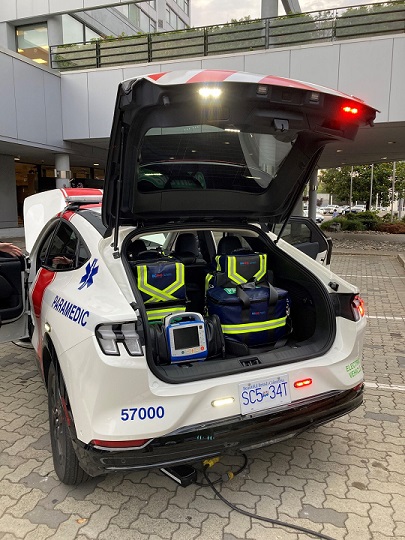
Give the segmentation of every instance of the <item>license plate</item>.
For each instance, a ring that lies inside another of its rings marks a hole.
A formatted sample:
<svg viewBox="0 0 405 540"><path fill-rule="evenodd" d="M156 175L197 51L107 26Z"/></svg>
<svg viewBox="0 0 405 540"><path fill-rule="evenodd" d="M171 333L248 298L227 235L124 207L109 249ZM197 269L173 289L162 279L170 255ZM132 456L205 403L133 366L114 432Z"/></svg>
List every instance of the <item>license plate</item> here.
<svg viewBox="0 0 405 540"><path fill-rule="evenodd" d="M272 379L259 380L248 383L243 383L239 385L239 390L241 410L241 414L247 414L264 410L286 404L291 402L288 380L288 375L284 374Z"/></svg>

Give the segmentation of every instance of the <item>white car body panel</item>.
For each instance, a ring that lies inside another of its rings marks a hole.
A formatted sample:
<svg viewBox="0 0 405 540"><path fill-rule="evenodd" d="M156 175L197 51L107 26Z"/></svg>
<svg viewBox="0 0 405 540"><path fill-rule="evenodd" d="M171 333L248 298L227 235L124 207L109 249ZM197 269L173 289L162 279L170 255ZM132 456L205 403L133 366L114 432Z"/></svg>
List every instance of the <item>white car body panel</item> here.
<svg viewBox="0 0 405 540"><path fill-rule="evenodd" d="M36 304L35 295L41 284L41 269L29 290L34 324L33 344L40 359L44 334L50 333L64 376L78 435L85 444L95 439L125 440L137 436L133 423L120 421L120 412L122 408L156 406L157 401L165 410L164 419L145 420L142 425L142 437L151 438L158 437L191 425L214 421L240 414L238 385L253 380L269 378L288 373L291 382L311 374L314 384L310 387L297 390L290 384L292 402L330 391L331 387L342 390L362 381L362 372L350 379L346 370L347 365L360 357L361 341L357 333L363 334L365 322L360 320L356 333L351 332L354 324L339 318L337 336L346 335L345 340L337 339L332 349L322 358L305 361L293 365L261 370L260 375L254 372L177 385L168 384L160 380L149 370L145 356L130 357L120 345L121 357L108 357L101 352L94 335L96 326L102 323L137 320L137 313L129 304L135 300L127 276L119 259L114 258L110 239L102 239L92 225L74 213L69 222L78 229L92 253L98 253L99 257L90 259L89 264L96 262L97 272L91 285L80 288L81 280L85 272L85 267L67 272L56 272L44 292L40 306ZM342 292L355 293L356 288L335 275L329 270L280 238L279 247L315 273L326 286L332 279L338 282ZM211 401L228 395L234 398L233 404L223 408L212 408ZM43 195L42 208L49 208L54 201L58 212L64 199L52 193L50 204ZM132 228L120 228L119 247ZM37 247L33 235L28 233L33 245L33 261ZM28 218L32 208L40 207L37 200L29 209ZM269 237L274 241L277 237L269 232ZM69 305L77 306L73 313ZM27 231L33 230L28 223Z"/></svg>
<svg viewBox="0 0 405 540"><path fill-rule="evenodd" d="M238 384L288 374L292 401L311 397L335 389L344 390L362 382L362 370L351 379L346 368L352 362L360 358L365 319L354 323L338 317L337 338L332 348L322 357L294 364L248 373L176 385L168 384L160 380L149 370L145 356L130 357L121 344L119 357L110 357L102 354L94 335L96 326L102 323L136 320L138 312L131 308L130 303L135 301L128 279L119 258L114 258L110 239L102 239L92 226L78 215L73 215L70 221L79 230L92 253L99 253L97 260L98 271L92 285L79 290L80 281L86 271L84 267L67 273L59 271L46 289L42 300L40 317L35 319L35 329L32 340L40 357L46 322L51 328L50 332L65 379L78 435L85 444L95 439L114 440L137 438L137 428L134 423L121 421L120 412L122 408L160 406L165 410L164 419L145 420L142 424L142 438L159 437L191 425L214 421L241 414L238 392ZM356 294L357 288L333 274L330 270L281 239L278 243L279 247L314 273L327 287L331 279L339 284L339 292ZM62 311L68 302L79 307L85 315L75 321ZM294 381L310 375L315 383L309 387L297 390L291 385ZM222 408L214 408L211 404L213 400L229 396L234 398L233 404ZM120 228L119 248L132 227ZM31 302L36 285L35 281L30 290ZM269 237L274 241L277 236L268 232Z"/></svg>

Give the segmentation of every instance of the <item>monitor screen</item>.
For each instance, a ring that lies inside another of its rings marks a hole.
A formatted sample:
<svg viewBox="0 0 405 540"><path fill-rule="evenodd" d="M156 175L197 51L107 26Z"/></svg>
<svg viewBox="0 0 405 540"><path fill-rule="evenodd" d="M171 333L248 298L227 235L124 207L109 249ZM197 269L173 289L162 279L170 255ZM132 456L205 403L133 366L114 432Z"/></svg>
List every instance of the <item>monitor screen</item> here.
<svg viewBox="0 0 405 540"><path fill-rule="evenodd" d="M187 326L184 328L178 328L174 329L173 333L175 348L177 350L187 349L200 346L200 343L198 329L198 325L194 325L192 326Z"/></svg>

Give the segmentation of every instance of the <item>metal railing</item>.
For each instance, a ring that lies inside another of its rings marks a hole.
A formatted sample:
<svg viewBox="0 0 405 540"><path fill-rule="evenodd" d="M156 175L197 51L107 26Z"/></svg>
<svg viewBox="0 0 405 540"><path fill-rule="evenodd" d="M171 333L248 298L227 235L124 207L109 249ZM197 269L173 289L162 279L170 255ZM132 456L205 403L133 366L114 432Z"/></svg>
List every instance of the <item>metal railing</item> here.
<svg viewBox="0 0 405 540"><path fill-rule="evenodd" d="M86 69L113 66L124 64L146 63L200 56L206 56L292 46L306 44L401 33L405 33L405 0L297 14L274 18L260 19L184 30L96 40L90 42L51 46L50 52L51 68L62 70Z"/></svg>

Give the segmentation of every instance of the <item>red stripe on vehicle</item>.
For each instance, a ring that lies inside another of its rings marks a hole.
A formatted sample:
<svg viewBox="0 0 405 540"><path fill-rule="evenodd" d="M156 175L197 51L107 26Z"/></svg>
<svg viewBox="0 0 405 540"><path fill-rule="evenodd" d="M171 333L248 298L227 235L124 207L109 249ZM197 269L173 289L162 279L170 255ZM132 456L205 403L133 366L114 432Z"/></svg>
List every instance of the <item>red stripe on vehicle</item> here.
<svg viewBox="0 0 405 540"><path fill-rule="evenodd" d="M258 84L270 84L278 86L282 86L292 88L315 91L317 89L314 87L309 85L302 82L276 76L268 75L259 81Z"/></svg>
<svg viewBox="0 0 405 540"><path fill-rule="evenodd" d="M102 195L103 193L104 192L100 189L94 188L64 188L66 189L61 189L61 190L65 197L78 196L87 196Z"/></svg>
<svg viewBox="0 0 405 540"><path fill-rule="evenodd" d="M236 71L230 71L222 70L224 71L216 70L218 71L210 70L204 70L185 81L188 83L212 82L221 82L225 80L230 76L236 73Z"/></svg>
<svg viewBox="0 0 405 540"><path fill-rule="evenodd" d="M57 273L43 268L41 268L38 273L32 289L31 300L36 320L36 324L38 336L37 354L42 372L43 372L42 351L43 338L40 318L41 320L42 303L44 295L46 289L55 278Z"/></svg>
<svg viewBox="0 0 405 540"><path fill-rule="evenodd" d="M33 286L31 297L32 304L35 316L38 320L40 318L43 298L46 289L55 278L56 276L56 272L48 270L44 268L40 268Z"/></svg>
<svg viewBox="0 0 405 540"><path fill-rule="evenodd" d="M157 80L161 78L161 77L167 73L168 72L162 72L160 73L149 75L147 77L156 81Z"/></svg>
<svg viewBox="0 0 405 540"><path fill-rule="evenodd" d="M70 220L75 213L74 211L68 210L64 212L62 216L65 220L70 221Z"/></svg>

